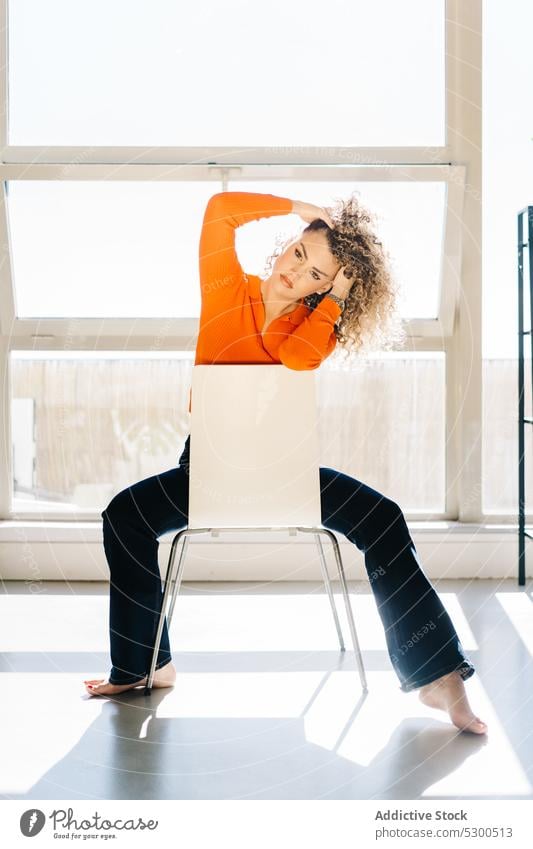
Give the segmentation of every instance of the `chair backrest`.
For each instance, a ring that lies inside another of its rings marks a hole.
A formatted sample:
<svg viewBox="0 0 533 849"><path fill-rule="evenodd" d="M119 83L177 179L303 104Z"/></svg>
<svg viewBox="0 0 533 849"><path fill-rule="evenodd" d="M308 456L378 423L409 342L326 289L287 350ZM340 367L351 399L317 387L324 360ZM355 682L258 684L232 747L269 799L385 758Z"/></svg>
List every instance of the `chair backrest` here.
<svg viewBox="0 0 533 849"><path fill-rule="evenodd" d="M218 527L265 527L297 525L320 526L321 518L316 390L314 370L291 370L283 365L229 364L227 365L193 365L191 422L190 427L189 528Z"/></svg>

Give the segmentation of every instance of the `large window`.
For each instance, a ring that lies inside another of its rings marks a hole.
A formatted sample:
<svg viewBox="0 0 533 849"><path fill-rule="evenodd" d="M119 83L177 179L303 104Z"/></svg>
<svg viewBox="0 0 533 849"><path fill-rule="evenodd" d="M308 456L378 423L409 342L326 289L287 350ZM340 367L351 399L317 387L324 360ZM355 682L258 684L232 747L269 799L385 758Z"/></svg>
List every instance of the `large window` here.
<svg viewBox="0 0 533 849"><path fill-rule="evenodd" d="M408 333L404 349L368 358L360 367L347 371L331 358L319 370L321 461L365 481L401 503L408 517L456 519L460 508L457 481L471 461L459 451L457 416L463 415L455 387L466 167L457 101L462 97L455 3L421 0L332 1L325 16L318 0L266 6L259 25L255 4L206 0L187 6L166 2L1 1L6 27L4 90L9 98L1 120L3 204L0 215L5 260L0 269L0 312L5 405L9 406L9 474L0 491L2 516L96 517L112 494L130 483L175 465L188 429L187 401L199 319L198 242L202 217L209 196L223 190L260 191L326 204L353 192L376 214L379 235L389 252L402 292L401 307ZM278 241L302 228L301 218L291 215L255 221L237 230L237 248L243 268L261 275Z"/></svg>

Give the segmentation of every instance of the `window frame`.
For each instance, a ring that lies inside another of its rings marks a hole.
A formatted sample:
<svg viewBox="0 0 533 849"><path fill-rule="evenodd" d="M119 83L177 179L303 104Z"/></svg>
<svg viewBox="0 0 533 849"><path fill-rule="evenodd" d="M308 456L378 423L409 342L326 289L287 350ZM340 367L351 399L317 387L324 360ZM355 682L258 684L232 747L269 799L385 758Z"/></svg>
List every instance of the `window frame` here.
<svg viewBox="0 0 533 849"><path fill-rule="evenodd" d="M445 0L445 145L437 147L228 148L132 147L44 147L7 145L7 62L8 0L0 0L4 36L0 41L0 81L5 108L0 110L1 178L0 230L5 256L0 268L0 364L4 375L2 400L5 412L10 410L11 386L9 372L9 350L54 350L61 344L77 350L150 350L157 335L160 350L194 350L198 326L198 318L103 318L15 319L7 211L6 180L213 180L213 193L225 190L235 177L240 181L265 179L304 180L308 174L317 180L420 181L440 179L446 183L445 217L442 250L439 314L437 319L411 319L407 324L407 350L444 352L446 357L446 508L443 514L416 513L415 519L481 522L484 518L481 508L481 206L479 198L481 175L481 42L481 0L467 4ZM0 438L7 473L0 478L0 519L24 518L24 513L11 510L12 476L10 415L4 415ZM57 519L59 514L42 512L40 517ZM502 519L490 513L490 522Z"/></svg>
<svg viewBox="0 0 533 849"><path fill-rule="evenodd" d="M218 178L208 166L190 165L184 166L170 178L165 175L166 166L143 166L123 165L119 171L107 176L107 166L95 164L90 166L74 166L66 175L62 166L25 166L1 165L3 201L0 208L0 233L8 246L7 259L0 268L0 333L11 336L13 349L26 348L29 340L38 340L45 348L52 349L66 337L71 337L74 322L81 350L110 349L138 350L139 343L150 347L163 322L171 325L169 338L161 340L162 349L194 350L199 320L192 317L167 317L147 318L139 317L87 318L75 316L52 318L45 317L19 318L15 315L15 300L8 226L6 181L22 180L99 181L189 181L212 183L212 194L231 188L231 179L238 179L240 183L265 181L265 191L271 191L270 181L282 178L288 187L289 182L324 181L347 182L440 182L445 184L444 220L439 287L439 302L437 318L408 319L407 331L410 338L440 338L451 335L459 290L461 245L461 229L459 225L463 203L465 166L440 165L380 166L300 166L246 165L214 169L222 173Z"/></svg>

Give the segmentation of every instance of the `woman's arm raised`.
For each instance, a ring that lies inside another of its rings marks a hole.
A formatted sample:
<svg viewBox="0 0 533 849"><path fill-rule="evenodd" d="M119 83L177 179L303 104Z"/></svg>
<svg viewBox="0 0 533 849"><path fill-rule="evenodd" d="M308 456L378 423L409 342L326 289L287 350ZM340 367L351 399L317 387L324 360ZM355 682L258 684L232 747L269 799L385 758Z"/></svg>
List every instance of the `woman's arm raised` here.
<svg viewBox="0 0 533 849"><path fill-rule="evenodd" d="M294 199L292 211L308 223L316 219L320 219L326 222L330 228L333 228L333 221L327 208L318 206L307 202L295 200Z"/></svg>
<svg viewBox="0 0 533 849"><path fill-rule="evenodd" d="M243 280L244 272L238 260L235 248L235 228L251 221L270 216L288 214L293 211L293 200L268 194L245 192L222 192L211 196L205 211L199 245L199 258L200 280L202 299L219 293Z"/></svg>

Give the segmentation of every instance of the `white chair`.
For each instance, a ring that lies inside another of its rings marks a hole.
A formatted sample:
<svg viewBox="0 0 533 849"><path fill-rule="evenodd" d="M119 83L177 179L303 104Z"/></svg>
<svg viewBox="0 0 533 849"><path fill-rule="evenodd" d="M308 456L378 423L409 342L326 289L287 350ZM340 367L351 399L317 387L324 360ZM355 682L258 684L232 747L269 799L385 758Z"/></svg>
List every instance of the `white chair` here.
<svg viewBox="0 0 533 849"><path fill-rule="evenodd" d="M366 692L368 688L338 542L334 532L321 526L321 514L315 370L291 370L282 365L197 365L193 367L189 483L189 511L187 527L177 532L172 541L150 671L144 693L148 695L151 691L169 595L171 600L166 624L169 629L182 577L189 537L205 533L217 538L223 531L247 531L286 530L294 537L298 532L314 534L323 576L342 652L345 647L320 536L328 537L333 547L362 689ZM175 576L174 563L177 546L182 540L182 546Z"/></svg>

